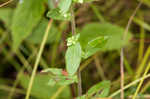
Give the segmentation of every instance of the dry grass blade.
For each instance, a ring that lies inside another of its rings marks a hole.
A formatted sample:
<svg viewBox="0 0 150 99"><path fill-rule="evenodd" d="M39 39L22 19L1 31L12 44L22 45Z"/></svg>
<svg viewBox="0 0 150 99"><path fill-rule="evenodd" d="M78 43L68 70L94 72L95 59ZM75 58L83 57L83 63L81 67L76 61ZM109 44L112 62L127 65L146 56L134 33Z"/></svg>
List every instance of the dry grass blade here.
<svg viewBox="0 0 150 99"><path fill-rule="evenodd" d="M0 4L0 8L12 2L14 0L10 0L2 4Z"/></svg>

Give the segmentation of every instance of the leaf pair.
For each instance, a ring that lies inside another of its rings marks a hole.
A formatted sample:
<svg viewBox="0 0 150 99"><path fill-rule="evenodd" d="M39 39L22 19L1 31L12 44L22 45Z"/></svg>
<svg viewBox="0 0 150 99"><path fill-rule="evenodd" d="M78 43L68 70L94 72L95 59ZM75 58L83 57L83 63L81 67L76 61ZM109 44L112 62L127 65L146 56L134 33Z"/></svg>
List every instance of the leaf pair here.
<svg viewBox="0 0 150 99"><path fill-rule="evenodd" d="M50 5L52 9L47 13L47 16L53 19L58 20L70 20L71 19L71 15L69 11L70 7L72 3L72 2L73 1L73 3L83 3L83 0L64 0L60 0L58 3L58 7L57 8L53 7L56 5L51 3L53 2L50 0L49 1L49 5Z"/></svg>
<svg viewBox="0 0 150 99"><path fill-rule="evenodd" d="M99 51L104 51L117 50L121 48L123 46L128 43L129 39L131 38L131 34L129 32L124 42L122 39L124 31L124 29L118 26L110 24L111 23L101 23L103 24L97 23L90 23L92 24L85 25L83 29L77 32L80 32L80 36L78 35L72 37L68 39L68 43L66 44L70 45L67 50L65 58L66 62L66 66L67 70L70 75L74 75L77 71L79 67L81 61L81 57L82 58L86 59L94 54Z"/></svg>
<svg viewBox="0 0 150 99"><path fill-rule="evenodd" d="M98 37L97 37L91 40L87 43L85 48L84 51L83 57L84 59L88 58L88 57L93 55L94 54L98 51L102 49L100 48L103 48L107 42L109 38L109 36L100 36Z"/></svg>
<svg viewBox="0 0 150 99"><path fill-rule="evenodd" d="M76 75L71 76L70 74L69 76L67 72L62 70L63 69L53 68L49 68L44 70L41 72L45 72L48 73L50 77L49 76L50 79L48 83L48 85L52 86L57 85L62 85L60 86L68 85L73 83L78 82L77 77ZM64 74L65 73L67 74Z"/></svg>
<svg viewBox="0 0 150 99"><path fill-rule="evenodd" d="M53 19L58 20L70 20L71 16L72 15L68 12L70 8L72 1L73 0L60 0L59 4L58 2L58 7L51 10L47 13L47 16Z"/></svg>
<svg viewBox="0 0 150 99"><path fill-rule="evenodd" d="M71 37L67 39L67 45L69 46L66 52L65 58L66 62L66 68L68 72L70 75L74 75L77 71L80 65L81 59L83 58L85 59L94 54L98 51L99 51L102 46L103 48L106 43L108 38L108 37L101 36L88 41L87 40L86 48L83 50L82 48L84 47L81 46L79 41L77 40L81 37L80 36L79 34L76 35Z"/></svg>

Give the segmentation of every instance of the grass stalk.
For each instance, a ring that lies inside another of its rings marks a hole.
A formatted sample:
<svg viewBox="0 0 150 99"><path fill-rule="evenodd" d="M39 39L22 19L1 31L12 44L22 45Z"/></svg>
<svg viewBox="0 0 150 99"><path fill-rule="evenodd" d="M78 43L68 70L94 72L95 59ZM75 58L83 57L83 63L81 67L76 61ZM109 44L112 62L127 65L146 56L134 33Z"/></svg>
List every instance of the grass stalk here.
<svg viewBox="0 0 150 99"><path fill-rule="evenodd" d="M150 55L150 47L149 47L146 52L143 59L136 72L135 79L139 78L141 74L142 73L148 59Z"/></svg>
<svg viewBox="0 0 150 99"><path fill-rule="evenodd" d="M66 86L61 86L57 91L50 99L56 99L59 94L63 91Z"/></svg>
<svg viewBox="0 0 150 99"><path fill-rule="evenodd" d="M30 80L26 94L26 95L25 99L29 99L29 98L31 91L33 83L35 76L38 65L40 61L41 56L44 49L45 44L48 37L48 34L52 24L53 20L51 18L49 22L45 33L40 47L36 60L34 66Z"/></svg>
<svg viewBox="0 0 150 99"><path fill-rule="evenodd" d="M144 78L148 72L150 68L150 62L149 62L147 67L146 68L146 69L139 84L134 95L132 99L136 99L136 97L144 81Z"/></svg>
<svg viewBox="0 0 150 99"><path fill-rule="evenodd" d="M142 59L144 51L144 44L145 32L143 27L141 27L140 31L141 29L140 38L139 50L138 55L138 63L140 63Z"/></svg>

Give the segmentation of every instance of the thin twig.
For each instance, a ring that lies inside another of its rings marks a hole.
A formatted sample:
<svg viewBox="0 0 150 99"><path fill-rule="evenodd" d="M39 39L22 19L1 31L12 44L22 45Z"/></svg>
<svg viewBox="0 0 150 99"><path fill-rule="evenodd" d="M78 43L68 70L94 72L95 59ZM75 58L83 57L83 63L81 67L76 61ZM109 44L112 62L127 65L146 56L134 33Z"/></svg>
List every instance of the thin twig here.
<svg viewBox="0 0 150 99"><path fill-rule="evenodd" d="M124 99L124 89L123 91L124 87L124 70L123 59L124 55L123 54L123 48L121 48L120 56L121 54L120 59L120 67L121 81L121 99Z"/></svg>
<svg viewBox="0 0 150 99"><path fill-rule="evenodd" d="M0 8L12 2L14 0L10 0L0 5Z"/></svg>
<svg viewBox="0 0 150 99"><path fill-rule="evenodd" d="M44 49L45 44L48 37L49 31L51 27L53 21L51 18L48 24L47 28L44 35L43 40L40 47L36 60L34 66L30 80L27 91L25 99L29 99L30 94L33 83L35 76L38 65L40 61L41 56Z"/></svg>
<svg viewBox="0 0 150 99"><path fill-rule="evenodd" d="M82 96L82 81L81 76L81 72L78 70L77 74L78 72L78 96Z"/></svg>
<svg viewBox="0 0 150 99"><path fill-rule="evenodd" d="M75 6L73 4L71 7L71 25L72 31L72 35L75 35L76 33L75 29L76 27L75 22L74 9L73 7Z"/></svg>
<svg viewBox="0 0 150 99"><path fill-rule="evenodd" d="M140 7L142 4L142 0L138 5L129 19L129 20L124 33L123 35L123 39L124 41L126 37L130 26L134 17L135 16L137 11Z"/></svg>
<svg viewBox="0 0 150 99"><path fill-rule="evenodd" d="M71 7L71 16L72 16L71 20L72 34L73 35L77 34L76 33L75 29L76 29L75 21L74 10L74 3ZM82 94L82 87L81 74L80 70L78 69L77 73L78 77L78 96L81 96Z"/></svg>
<svg viewBox="0 0 150 99"><path fill-rule="evenodd" d="M124 55L123 51L124 53L123 48L122 46L120 54L121 55L120 58L120 66L121 80L121 99L124 99L124 64L122 63L124 63L123 59ZM142 3L141 1L138 5L129 19L128 23L126 27L125 31L123 35L123 39L122 40L124 41L128 32L130 25L131 24L133 19L136 14L137 11L140 7Z"/></svg>

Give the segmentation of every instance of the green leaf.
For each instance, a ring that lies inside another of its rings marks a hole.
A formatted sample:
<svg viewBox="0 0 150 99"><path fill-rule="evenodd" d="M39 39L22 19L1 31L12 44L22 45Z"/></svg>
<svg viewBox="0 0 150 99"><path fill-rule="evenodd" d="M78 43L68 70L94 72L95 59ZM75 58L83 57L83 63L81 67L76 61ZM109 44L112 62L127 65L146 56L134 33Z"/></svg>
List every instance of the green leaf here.
<svg viewBox="0 0 150 99"><path fill-rule="evenodd" d="M9 8L1 8L0 11L0 21L1 19L3 23L4 21L5 26L10 29L11 22L13 13L13 9Z"/></svg>
<svg viewBox="0 0 150 99"><path fill-rule="evenodd" d="M63 72L66 72L61 69L55 68L49 68L44 70L41 72L45 72L49 73L50 79L48 83L48 84L52 86L56 84L59 85L68 85L73 83L78 82L77 76L75 75L71 76L73 75L64 75Z"/></svg>
<svg viewBox="0 0 150 99"><path fill-rule="evenodd" d="M60 0L59 4L58 5L59 8L61 13L63 14L67 13L71 5L72 1L73 0Z"/></svg>
<svg viewBox="0 0 150 99"><path fill-rule="evenodd" d="M41 71L44 72L50 73L54 75L58 75L56 76L61 75L62 75L62 69L54 68L47 68L49 69L45 69Z"/></svg>
<svg viewBox="0 0 150 99"><path fill-rule="evenodd" d="M65 14L61 13L61 12L59 8L54 9L50 10L47 14L47 17L49 17L56 20L70 20L71 18L71 14L69 13L63 13Z"/></svg>
<svg viewBox="0 0 150 99"><path fill-rule="evenodd" d="M33 96L37 97L39 99L50 99L50 97L54 95L58 90L61 86L56 85L54 86L49 86L48 83L50 79L49 75L45 75L37 74L35 77L35 79L32 87L31 94ZM22 74L20 81L22 87L26 89L28 88L29 80L30 82L30 77L28 75ZM62 91L58 97L58 99L68 99L72 98L70 97L71 95L69 87L67 87L66 85L65 90Z"/></svg>
<svg viewBox="0 0 150 99"><path fill-rule="evenodd" d="M61 86L65 85L69 85L73 83L77 83L78 81L77 76L75 75L71 76L70 75L66 76L58 76L57 78L57 82L55 78L55 80L57 85L63 85Z"/></svg>
<svg viewBox="0 0 150 99"><path fill-rule="evenodd" d="M34 44L38 44L41 43L42 40L46 29L48 24L48 20L44 19L42 19L40 23L35 27L32 33L26 40L27 41ZM56 40L56 38L55 38L58 33L59 33L57 29L54 24L50 27L52 28L50 29L47 41L47 43L50 43Z"/></svg>
<svg viewBox="0 0 150 99"><path fill-rule="evenodd" d="M76 72L79 66L81 61L82 51L80 44L81 43L75 43L77 44L68 47L65 57L67 71L70 75L74 75Z"/></svg>
<svg viewBox="0 0 150 99"><path fill-rule="evenodd" d="M99 98L103 98L108 96L110 88L110 81L103 81L95 85L91 88L88 90L87 95L89 97L93 96L95 94L97 95L95 97ZM100 93L99 94L99 92L100 92Z"/></svg>
<svg viewBox="0 0 150 99"><path fill-rule="evenodd" d="M41 18L44 12L44 7L43 2L44 4L45 0L36 0L36 3L35 0L24 0L21 2L19 2L17 7L14 13L13 19L12 22L12 28L11 26L12 31L13 45L13 49L16 50L24 39L28 37L32 31L35 26L37 25Z"/></svg>
<svg viewBox="0 0 150 99"><path fill-rule="evenodd" d="M103 48L106 44L109 38L108 36L101 36L97 37L94 39L88 42L87 47L86 45L85 51L83 55L83 58L88 58L88 57L93 55L94 54L98 51L102 49L100 48Z"/></svg>
<svg viewBox="0 0 150 99"><path fill-rule="evenodd" d="M98 37L102 36L103 37L108 37L108 39L105 45L106 46L104 46L99 50L104 51L117 50L121 48L123 46L128 43L131 37L131 35L129 32L124 42L122 39L124 31L124 29L118 26L108 23L101 23L103 24L97 23L93 23L85 25L81 31L78 32L80 32L80 36L79 41L81 45L83 50L86 50L88 43L86 43L97 38Z"/></svg>

